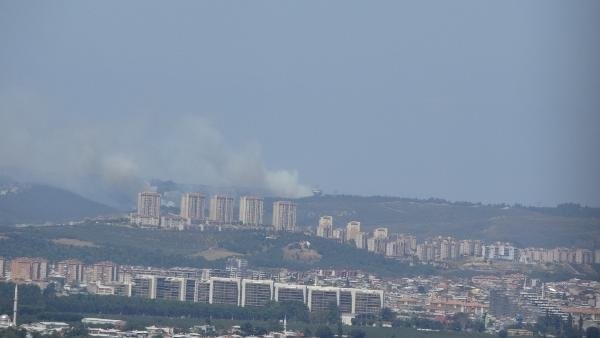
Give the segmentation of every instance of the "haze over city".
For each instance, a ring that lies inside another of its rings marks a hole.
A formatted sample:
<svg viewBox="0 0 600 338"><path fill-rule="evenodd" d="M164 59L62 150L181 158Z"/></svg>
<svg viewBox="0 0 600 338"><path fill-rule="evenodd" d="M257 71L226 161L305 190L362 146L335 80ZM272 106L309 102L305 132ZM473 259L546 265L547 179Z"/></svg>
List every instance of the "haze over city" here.
<svg viewBox="0 0 600 338"><path fill-rule="evenodd" d="M599 97L596 92L600 82L597 16L600 6L596 1L578 1L576 6L560 1L505 1L489 4L473 1L438 3L433 10L427 3L383 1L375 4L355 1L297 2L178 2L167 7L155 1L41 3L1 2L0 7L0 38L4 52L0 59L0 162L2 172L65 187L89 196L91 191L125 190L132 196L151 178L218 186L241 186L259 188L284 197L307 196L316 186L328 193L395 196L548 205L571 202L600 207Z"/></svg>
<svg viewBox="0 0 600 338"><path fill-rule="evenodd" d="M100 0L0 1L0 337L225 338L503 338L511 337L600 338L600 0L310 1L150 0L112 1Z"/></svg>

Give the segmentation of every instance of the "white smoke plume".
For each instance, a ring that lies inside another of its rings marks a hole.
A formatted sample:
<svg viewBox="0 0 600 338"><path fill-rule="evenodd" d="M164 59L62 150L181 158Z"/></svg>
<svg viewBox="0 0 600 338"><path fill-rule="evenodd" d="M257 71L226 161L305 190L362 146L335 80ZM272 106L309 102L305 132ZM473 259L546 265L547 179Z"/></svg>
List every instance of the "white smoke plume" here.
<svg viewBox="0 0 600 338"><path fill-rule="evenodd" d="M0 169L12 168L11 172L52 184L62 186L92 198L126 203L139 190L144 189L145 179L153 178L168 179L180 182L216 186L234 186L266 190L277 196L294 198L310 195L311 191L309 187L300 183L297 170L270 170L265 166L259 145L251 143L239 149L235 149L228 145L221 133L205 118L192 114L181 117L166 118L143 114L129 114L117 120L111 120L94 117L91 121L84 116L52 113L47 111L37 99L21 93L10 92L10 95L0 95Z"/></svg>

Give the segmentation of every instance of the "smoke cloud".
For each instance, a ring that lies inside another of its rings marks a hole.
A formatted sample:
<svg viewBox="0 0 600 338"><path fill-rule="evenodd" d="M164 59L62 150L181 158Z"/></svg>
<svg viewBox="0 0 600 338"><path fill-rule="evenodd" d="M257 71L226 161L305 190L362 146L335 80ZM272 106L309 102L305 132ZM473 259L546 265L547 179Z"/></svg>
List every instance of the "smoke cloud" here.
<svg viewBox="0 0 600 338"><path fill-rule="evenodd" d="M128 114L118 120L106 120L96 117L89 121L82 115L49 112L38 99L19 92L0 96L0 169L20 179L35 180L61 186L92 198L111 204L130 203L136 191L146 188L146 180L151 178L170 179L178 182L218 186L234 186L265 190L277 196L294 198L310 195L311 191L308 186L300 184L297 170L271 170L265 166L259 145L252 142L238 148L231 147L218 129L206 118L193 114L173 117L157 116L146 114Z"/></svg>

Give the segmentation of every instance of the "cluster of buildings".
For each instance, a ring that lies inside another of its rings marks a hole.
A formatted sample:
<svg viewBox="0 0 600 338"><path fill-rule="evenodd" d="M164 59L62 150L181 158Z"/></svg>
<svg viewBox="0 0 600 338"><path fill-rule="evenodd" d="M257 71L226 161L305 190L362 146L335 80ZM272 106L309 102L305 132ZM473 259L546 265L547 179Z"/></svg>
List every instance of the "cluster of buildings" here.
<svg viewBox="0 0 600 338"><path fill-rule="evenodd" d="M458 240L451 237L444 237L440 236L418 243L416 236L408 234L390 234L387 228L383 227L376 228L371 232L361 231L361 223L357 221L349 221L345 228L333 228L333 216L321 216L316 232L317 236L332 239L343 242L349 243L360 249L365 249L369 251L389 257L402 258L415 258L423 262L441 262L458 259L462 257L479 257L491 259L515 260L517 249L508 243L500 243L486 244L479 240Z"/></svg>
<svg viewBox="0 0 600 338"><path fill-rule="evenodd" d="M264 305L274 301L294 300L304 303L310 311L317 312L325 310L332 304L337 305L346 320L360 314L379 313L383 307L390 307L400 319L423 318L447 323L457 313L467 313L471 319L483 323L488 331L496 331L518 323L531 324L546 313L566 318L570 315L578 321L581 316L585 326L600 325L600 282L575 279L558 282L546 282L530 278L524 273L509 273L468 277L427 276L407 278L384 279L354 270L329 270L289 271L283 268L264 271L250 271L244 258L232 258L225 269L161 268L122 266L109 262L86 265L77 260L68 260L52 263L40 258L16 258L10 261L0 260L4 267L3 277L19 282L43 284L53 282L60 286L56 289L66 294L86 293L171 300L209 304L224 304L243 307ZM10 321L5 315L0 321Z"/></svg>
<svg viewBox="0 0 600 338"><path fill-rule="evenodd" d="M209 304L223 304L243 307L250 306L263 306L272 301L298 301L306 304L310 311L325 311L331 303L338 306L342 313L349 315L379 312L383 306L383 291L359 288L298 284L279 282L272 279L251 279L260 277L269 278L267 274L257 276L241 277L231 271L185 268L162 269L127 266L120 266L111 262L103 262L87 265L75 259L61 261L51 264L46 259L21 257L10 261L10 273L1 275L19 283L36 283L43 285L52 282L58 283L68 290L104 295L118 295L128 297L185 301Z"/></svg>
<svg viewBox="0 0 600 338"><path fill-rule="evenodd" d="M86 265L78 259L71 259L52 263L44 258L20 257L9 260L0 257L0 280L11 280L18 283L33 283L43 286L51 281L60 281L64 284L70 285L74 285L86 282L97 282L108 283L118 281L120 270L119 265L111 262L100 262L90 265Z"/></svg>
<svg viewBox="0 0 600 338"><path fill-rule="evenodd" d="M179 215L167 213L161 216L161 197L160 193L147 191L138 193L137 212L130 214L130 223L148 227L156 227L181 230L194 225L213 224L219 225L230 224L238 224L249 227L259 227L265 225L264 218L264 199L256 196L242 196L239 201L239 218L234 218L235 201L233 197L219 194L211 196L207 207L206 197L198 192L190 192L182 194L181 198ZM278 231L295 231L296 225L296 204L290 201L275 201L273 204L272 221L271 225Z"/></svg>
<svg viewBox="0 0 600 338"><path fill-rule="evenodd" d="M534 325L540 316L555 315L566 321L570 314L575 323L581 319L585 328L591 326L598 326L600 322L600 282L572 279L567 281L546 283L538 279L531 279L521 272L501 275L477 275L470 278L446 278L437 276L406 278L384 281L382 287L385 291L385 304L395 311L400 319L423 318L444 322L457 313L467 313L469 317L482 323L488 332L495 332L519 323L525 325L529 324Z"/></svg>
<svg viewBox="0 0 600 338"><path fill-rule="evenodd" d="M593 250L582 248L575 248L557 247L555 248L525 248L520 250L519 261L526 264L553 264L560 263L587 264L600 263L600 249Z"/></svg>
<svg viewBox="0 0 600 338"><path fill-rule="evenodd" d="M361 231L361 223L357 221L349 221L345 228L333 228L333 216L321 216L316 229L317 236L351 244L357 248L398 259L414 259L426 263L439 263L468 258L478 258L488 260L501 260L526 264L566 263L581 264L600 264L600 249L595 250L580 248L556 248L552 249L540 248L517 248L511 244L502 242L486 243L480 240L465 239L461 240L451 237L438 236L418 243L416 236L407 234L390 234L387 228L383 227L376 228L371 232Z"/></svg>

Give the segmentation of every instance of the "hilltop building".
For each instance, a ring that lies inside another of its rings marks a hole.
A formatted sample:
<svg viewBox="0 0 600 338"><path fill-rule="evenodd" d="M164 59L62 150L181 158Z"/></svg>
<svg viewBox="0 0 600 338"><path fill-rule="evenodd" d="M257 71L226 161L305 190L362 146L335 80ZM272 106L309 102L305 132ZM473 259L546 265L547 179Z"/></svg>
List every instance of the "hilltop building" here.
<svg viewBox="0 0 600 338"><path fill-rule="evenodd" d="M333 237L333 217L331 216L321 216L319 220L319 222L316 233L319 237L329 238Z"/></svg>
<svg viewBox="0 0 600 338"><path fill-rule="evenodd" d="M146 191L138 193L137 213L131 215L131 223L144 226L149 226L158 227L160 224L160 215L161 197L159 193Z"/></svg>
<svg viewBox="0 0 600 338"><path fill-rule="evenodd" d="M190 223L194 221L201 221L205 219L205 196L200 193L196 192L190 192L182 194L180 206L180 216L186 220Z"/></svg>
<svg viewBox="0 0 600 338"><path fill-rule="evenodd" d="M254 196L242 196L240 199L239 216L239 220L243 225L254 226L260 226L263 224L264 202L262 198Z"/></svg>
<svg viewBox="0 0 600 338"><path fill-rule="evenodd" d="M297 205L290 201L276 201L273 205L273 226L276 230L281 231L295 231L296 223L296 209Z"/></svg>
<svg viewBox="0 0 600 338"><path fill-rule="evenodd" d="M233 221L233 217L234 199L231 197L223 195L212 195L210 202L209 219L214 222L222 224L231 224Z"/></svg>
<svg viewBox="0 0 600 338"><path fill-rule="evenodd" d="M361 229L361 223L357 221L351 221L347 223L346 230L346 241L348 242L352 240L356 243L357 239L357 235L360 233Z"/></svg>

